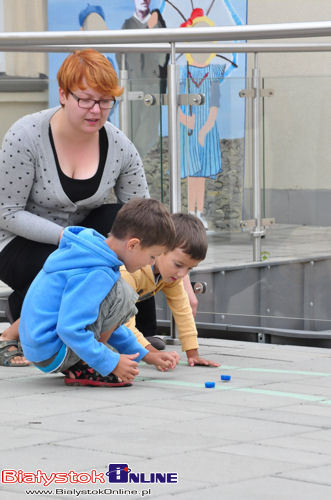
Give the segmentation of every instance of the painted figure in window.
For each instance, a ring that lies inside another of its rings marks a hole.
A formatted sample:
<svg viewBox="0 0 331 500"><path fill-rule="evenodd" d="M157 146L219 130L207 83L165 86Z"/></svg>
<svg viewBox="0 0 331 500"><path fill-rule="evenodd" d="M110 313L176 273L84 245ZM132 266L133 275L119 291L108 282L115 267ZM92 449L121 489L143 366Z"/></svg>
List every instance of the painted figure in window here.
<svg viewBox="0 0 331 500"><path fill-rule="evenodd" d="M204 215L205 182L206 178L216 179L217 174L222 171L220 136L216 119L220 106L220 86L224 76L226 64L210 64L217 54L199 53L186 53L187 65L181 67L180 82L180 93L200 93L205 95L205 103L200 106L182 106L180 110L181 175L182 179L188 177L188 212L195 213L201 219L206 229L208 229L208 223ZM202 9L196 8L186 22L180 26L185 27L206 27L215 26L212 20L205 16Z"/></svg>

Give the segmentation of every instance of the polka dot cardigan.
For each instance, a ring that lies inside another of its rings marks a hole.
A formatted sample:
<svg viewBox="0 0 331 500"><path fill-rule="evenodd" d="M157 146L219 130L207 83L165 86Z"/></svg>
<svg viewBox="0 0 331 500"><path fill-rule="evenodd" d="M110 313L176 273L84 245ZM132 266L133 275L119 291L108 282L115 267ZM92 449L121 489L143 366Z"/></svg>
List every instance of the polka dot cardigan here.
<svg viewBox="0 0 331 500"><path fill-rule="evenodd" d="M97 191L89 198L74 203L67 196L62 188L48 134L49 123L52 116L59 108L52 108L20 118L9 130L3 140L0 158L0 251L17 235L36 241L53 244L57 244L62 228L71 225L77 225L94 209L107 202L113 189L119 202L125 202L134 197L149 197L148 188L140 156L131 141L119 130L107 121L105 125L109 146L103 174Z"/></svg>

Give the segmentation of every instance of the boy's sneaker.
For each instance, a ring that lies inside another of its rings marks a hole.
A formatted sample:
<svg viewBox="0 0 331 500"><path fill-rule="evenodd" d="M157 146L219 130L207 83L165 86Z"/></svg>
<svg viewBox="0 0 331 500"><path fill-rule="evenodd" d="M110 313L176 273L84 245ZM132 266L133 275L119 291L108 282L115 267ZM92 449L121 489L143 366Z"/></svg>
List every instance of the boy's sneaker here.
<svg viewBox="0 0 331 500"><path fill-rule="evenodd" d="M62 372L65 376L64 382L66 385L77 386L88 386L111 387L120 387L131 386L133 383L124 382L120 382L117 377L117 376L111 373L106 376L101 376L99 373L82 361L79 361L69 369ZM74 375L73 379L70 373Z"/></svg>
<svg viewBox="0 0 331 500"><path fill-rule="evenodd" d="M165 342L159 337L155 336L148 336L150 337L146 337L146 338L155 349L160 350L164 350L166 346Z"/></svg>

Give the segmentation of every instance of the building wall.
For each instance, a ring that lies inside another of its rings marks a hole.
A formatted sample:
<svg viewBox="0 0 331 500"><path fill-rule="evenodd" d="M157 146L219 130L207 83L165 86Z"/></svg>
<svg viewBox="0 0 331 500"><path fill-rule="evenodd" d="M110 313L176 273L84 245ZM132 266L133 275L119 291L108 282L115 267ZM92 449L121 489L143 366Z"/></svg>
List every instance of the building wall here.
<svg viewBox="0 0 331 500"><path fill-rule="evenodd" d="M0 131L0 139L1 141L8 128L18 119L26 114L35 112L47 107L48 101L48 94L47 90L41 91L37 88L33 91L25 91L26 85L24 81L24 77L28 78L28 84L29 88L33 87L33 81L30 79L37 79L40 73L48 75L48 58L47 54L39 53L17 52L2 52L0 55L0 71L6 74L7 81L3 82L0 80L0 112L1 116ZM0 30L7 32L15 32L22 31L26 32L35 31L42 31L47 29L47 0L0 0ZM16 88L16 91L11 91L11 86ZM13 77L13 80L8 80L8 77ZM4 87L3 83L5 84L6 91L3 91Z"/></svg>
<svg viewBox="0 0 331 500"><path fill-rule="evenodd" d="M47 30L47 0L2 0L3 12L3 23L4 31L9 32L19 32L42 31ZM6 73L9 75L15 75L33 77L37 76L41 73L47 74L47 54L39 53L15 53L7 52L5 55Z"/></svg>
<svg viewBox="0 0 331 500"><path fill-rule="evenodd" d="M331 189L330 163L331 153L331 142L329 136L331 121L330 103L331 93L331 53L317 52L315 53L262 54L258 56L261 75L265 87L273 89L274 97L265 98L261 112L263 121L262 136L265 144L261 149L261 160L263 164L263 176L261 180L266 190L299 190L310 191ZM254 24L321 21L331 20L331 2L327 0L248 0L248 24ZM251 186L251 131L248 130L246 145L246 187ZM331 37L325 38L288 39L278 40L285 42L331 42ZM247 74L251 75L253 56L249 55L247 62ZM251 116L250 104L247 102L247 113L248 123Z"/></svg>

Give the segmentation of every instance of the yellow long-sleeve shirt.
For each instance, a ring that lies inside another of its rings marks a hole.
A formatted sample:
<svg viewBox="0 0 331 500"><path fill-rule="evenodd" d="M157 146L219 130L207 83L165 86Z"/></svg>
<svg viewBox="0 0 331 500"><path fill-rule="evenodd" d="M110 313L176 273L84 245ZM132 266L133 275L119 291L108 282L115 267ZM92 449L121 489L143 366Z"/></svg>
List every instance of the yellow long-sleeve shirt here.
<svg viewBox="0 0 331 500"><path fill-rule="evenodd" d="M183 351L194 349L198 349L197 331L192 311L187 294L184 288L182 279L176 281L172 283L166 283L162 278L156 284L153 271L151 266L147 266L133 273L129 273L123 265L120 269L122 277L129 283L139 296L139 300L152 296L161 290L165 294L167 302L173 314L178 330L179 338ZM129 321L126 325L136 336L138 340L144 347L150 343L136 327L135 315Z"/></svg>

